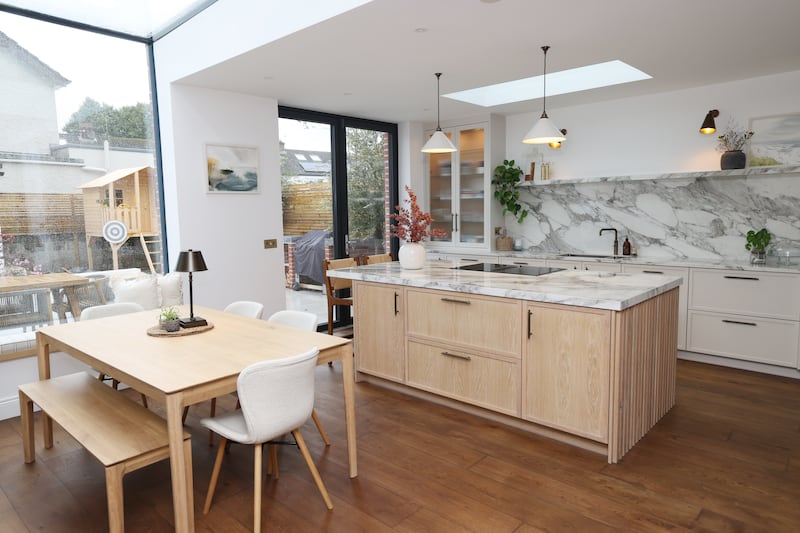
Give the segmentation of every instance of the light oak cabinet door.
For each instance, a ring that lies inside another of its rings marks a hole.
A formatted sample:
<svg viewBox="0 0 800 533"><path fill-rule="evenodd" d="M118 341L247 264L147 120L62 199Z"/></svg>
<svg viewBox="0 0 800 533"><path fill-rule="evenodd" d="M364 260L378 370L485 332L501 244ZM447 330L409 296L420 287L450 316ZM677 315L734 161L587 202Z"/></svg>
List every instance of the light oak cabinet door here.
<svg viewBox="0 0 800 533"><path fill-rule="evenodd" d="M405 378L404 300L402 287L356 282L354 286L354 299L356 370L394 381L403 382Z"/></svg>
<svg viewBox="0 0 800 533"><path fill-rule="evenodd" d="M438 342L463 349L484 351L502 356L520 358L522 337L521 301L465 294L461 293L420 289L407 289L407 303L409 311L407 318L407 334L420 340Z"/></svg>
<svg viewBox="0 0 800 533"><path fill-rule="evenodd" d="M415 387L482 407L518 417L520 413L520 377L519 360L510 361L492 358L453 348L409 341L408 346L408 384Z"/></svg>
<svg viewBox="0 0 800 533"><path fill-rule="evenodd" d="M604 443L608 442L608 417L611 338L611 311L543 304L528 304L526 308L529 328L523 361L524 384L523 405L523 418Z"/></svg>

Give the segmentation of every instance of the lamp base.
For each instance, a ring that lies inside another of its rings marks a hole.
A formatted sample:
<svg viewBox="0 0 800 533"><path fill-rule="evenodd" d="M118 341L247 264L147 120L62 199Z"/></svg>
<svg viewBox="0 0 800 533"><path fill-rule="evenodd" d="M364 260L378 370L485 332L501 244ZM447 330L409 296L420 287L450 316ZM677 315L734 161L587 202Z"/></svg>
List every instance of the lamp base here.
<svg viewBox="0 0 800 533"><path fill-rule="evenodd" d="M201 326L205 326L208 324L207 320L197 316L187 318L180 318L180 328L192 328Z"/></svg>

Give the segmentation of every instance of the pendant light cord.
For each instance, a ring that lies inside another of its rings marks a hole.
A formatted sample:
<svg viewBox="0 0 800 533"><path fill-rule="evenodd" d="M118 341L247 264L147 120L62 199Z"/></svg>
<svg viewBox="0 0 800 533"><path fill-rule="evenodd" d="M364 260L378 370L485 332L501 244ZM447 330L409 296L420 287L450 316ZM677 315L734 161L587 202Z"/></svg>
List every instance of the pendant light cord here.
<svg viewBox="0 0 800 533"><path fill-rule="evenodd" d="M436 91L437 97L437 127L436 131L442 131L440 125L440 97L439 93L440 89L439 85L440 81L441 72L435 74L437 80L437 93Z"/></svg>
<svg viewBox="0 0 800 533"><path fill-rule="evenodd" d="M550 47L550 46L546 45L541 47L544 53L544 62L543 85L543 111L542 118L548 118L546 112L546 81L547 65L546 63L547 53Z"/></svg>

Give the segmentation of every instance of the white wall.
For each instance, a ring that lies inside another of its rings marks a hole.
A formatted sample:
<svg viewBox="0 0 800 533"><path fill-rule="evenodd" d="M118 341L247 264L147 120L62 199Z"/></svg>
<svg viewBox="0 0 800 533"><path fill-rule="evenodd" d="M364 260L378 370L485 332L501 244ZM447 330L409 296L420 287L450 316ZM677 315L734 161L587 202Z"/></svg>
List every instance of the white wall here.
<svg viewBox="0 0 800 533"><path fill-rule="evenodd" d="M540 112L508 116L506 120L506 146L509 159L514 159L526 170L533 159L540 169L541 156L552 162L551 179L646 174L672 172L719 170L720 153L716 151L717 135L702 135L697 131L709 109L719 109L720 115L716 120L718 133L722 132L732 116L741 127L747 127L751 117L800 112L800 71L673 92L565 108L548 107L548 114L557 127L568 129L567 140L559 150L522 144L521 139L539 117Z"/></svg>
<svg viewBox="0 0 800 533"><path fill-rule="evenodd" d="M210 270L194 275L195 304L221 308L235 300L255 300L265 304L265 316L284 307L281 197L278 148L277 101L270 99L173 84L171 88L171 110L172 134L164 154L169 163L170 173L165 172L171 186L164 192L167 211L170 260L174 265L179 251L191 248L201 250ZM216 144L253 146L259 149L259 193L207 193L206 143ZM279 248L264 250L263 239L278 239Z"/></svg>

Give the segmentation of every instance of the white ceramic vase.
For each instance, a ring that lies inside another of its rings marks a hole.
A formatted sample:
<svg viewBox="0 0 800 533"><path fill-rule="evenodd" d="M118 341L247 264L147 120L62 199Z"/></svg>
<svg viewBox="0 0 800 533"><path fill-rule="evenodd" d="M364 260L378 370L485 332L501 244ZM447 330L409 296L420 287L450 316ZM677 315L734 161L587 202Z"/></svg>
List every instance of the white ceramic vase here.
<svg viewBox="0 0 800 533"><path fill-rule="evenodd" d="M426 259L426 250L422 245L416 242L406 242L399 248L398 258L402 268L412 270L422 269L424 267Z"/></svg>

